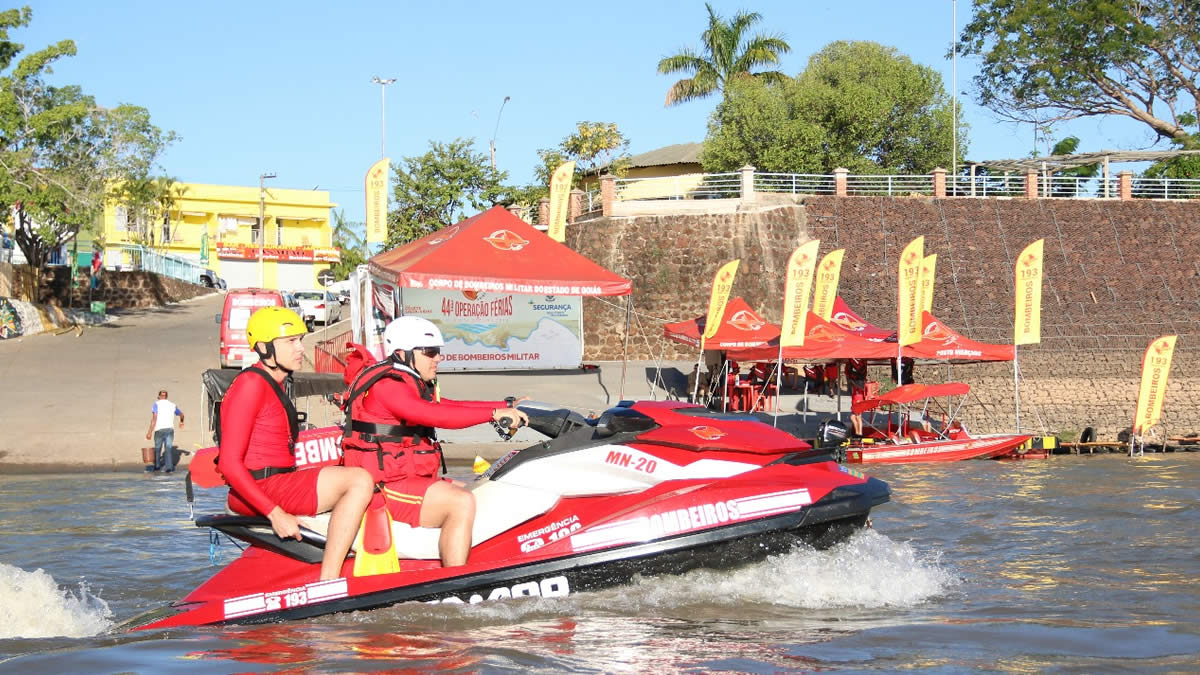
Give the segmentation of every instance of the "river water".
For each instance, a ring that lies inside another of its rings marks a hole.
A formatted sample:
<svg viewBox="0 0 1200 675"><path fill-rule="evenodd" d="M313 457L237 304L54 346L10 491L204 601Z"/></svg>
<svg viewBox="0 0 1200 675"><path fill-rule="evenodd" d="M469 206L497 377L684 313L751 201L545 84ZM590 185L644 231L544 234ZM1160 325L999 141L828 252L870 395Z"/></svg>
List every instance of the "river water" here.
<svg viewBox="0 0 1200 675"><path fill-rule="evenodd" d="M111 631L119 621L182 596L212 574L207 533L189 523L181 479L121 473L0 477L0 672L331 672L393 670L470 672L772 672L796 670L1059 671L1195 672L1200 659L1200 453L1182 453L1131 458L1119 456L1058 456L1041 461L881 466L870 473L891 483L894 500L873 512L873 528L828 551L798 550L739 570L640 580L632 586L553 599L523 599L470 606L410 604L271 626L218 627L126 634ZM197 513L219 511L223 491L198 490ZM228 544L217 551L226 563L237 551Z"/></svg>

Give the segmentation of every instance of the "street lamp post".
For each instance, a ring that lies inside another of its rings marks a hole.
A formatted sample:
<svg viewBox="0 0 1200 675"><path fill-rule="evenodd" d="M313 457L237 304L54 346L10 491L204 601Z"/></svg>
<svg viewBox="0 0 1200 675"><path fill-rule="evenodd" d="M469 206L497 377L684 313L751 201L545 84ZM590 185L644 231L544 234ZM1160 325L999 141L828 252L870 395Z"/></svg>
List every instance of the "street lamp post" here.
<svg viewBox="0 0 1200 675"><path fill-rule="evenodd" d="M498 132L498 128L502 112L506 103L510 100L510 96L505 96L498 112L496 123L493 135L489 143L489 147L491 167L494 172L496 168L495 157L495 139Z"/></svg>
<svg viewBox="0 0 1200 675"><path fill-rule="evenodd" d="M372 82L381 85L381 158L386 156L386 87L396 81L395 77L384 79L373 75Z"/></svg>
<svg viewBox="0 0 1200 675"><path fill-rule="evenodd" d="M265 219L265 179L272 179L276 178L275 172L260 173L259 214L259 248L258 255L259 277L259 288L264 287L265 280L264 273Z"/></svg>

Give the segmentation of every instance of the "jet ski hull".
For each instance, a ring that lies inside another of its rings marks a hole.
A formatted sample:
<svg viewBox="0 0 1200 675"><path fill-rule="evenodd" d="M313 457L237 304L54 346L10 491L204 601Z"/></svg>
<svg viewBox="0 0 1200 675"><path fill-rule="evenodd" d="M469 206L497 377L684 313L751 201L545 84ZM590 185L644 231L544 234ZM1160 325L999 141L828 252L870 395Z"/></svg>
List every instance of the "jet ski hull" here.
<svg viewBox="0 0 1200 675"><path fill-rule="evenodd" d="M421 555L401 555L399 572L355 577L348 559L341 578L318 582L324 535L302 528L303 542L279 540L265 519L223 515L198 518L197 523L251 544L241 555L181 601L124 623L127 629L162 629L176 626L287 621L334 613L375 609L405 602L468 603L523 596L557 597L625 584L638 575L680 574L697 568L728 569L751 563L802 544L824 549L866 526L871 509L889 500L888 485L835 462L829 455L760 422L704 416L704 411L680 410L677 403L626 407L606 425L568 416L555 417L541 427L555 440L527 448L498 462L474 486L478 515L470 561L463 567L444 568L438 563L436 545ZM480 534L481 523L498 512L504 515L491 531ZM418 528L401 534L416 540L437 531Z"/></svg>

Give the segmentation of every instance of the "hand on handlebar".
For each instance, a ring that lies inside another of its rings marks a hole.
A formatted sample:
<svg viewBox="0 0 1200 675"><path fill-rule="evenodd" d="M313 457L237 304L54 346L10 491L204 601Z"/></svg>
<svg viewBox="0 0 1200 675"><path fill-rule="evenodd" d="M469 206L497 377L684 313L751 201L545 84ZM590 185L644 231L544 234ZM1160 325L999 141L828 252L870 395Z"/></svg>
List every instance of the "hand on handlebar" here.
<svg viewBox="0 0 1200 675"><path fill-rule="evenodd" d="M495 409L492 416L493 421L499 424L515 429L528 424L529 421L526 413L516 408L503 407ZM507 425L501 420L508 420Z"/></svg>

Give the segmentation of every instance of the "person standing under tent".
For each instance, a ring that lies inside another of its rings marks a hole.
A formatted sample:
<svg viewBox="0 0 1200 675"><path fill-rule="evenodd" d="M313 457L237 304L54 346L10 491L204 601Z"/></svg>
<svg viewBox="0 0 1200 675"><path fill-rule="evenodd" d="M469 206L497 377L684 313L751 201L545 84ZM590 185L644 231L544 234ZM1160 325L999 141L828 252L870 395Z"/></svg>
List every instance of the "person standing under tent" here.
<svg viewBox="0 0 1200 675"><path fill-rule="evenodd" d="M864 359L847 359L845 367L845 374L851 394L851 412L850 419L852 423L854 435L861 437L863 432L863 423L862 414L853 412L853 405L866 399L867 371L868 362Z"/></svg>

